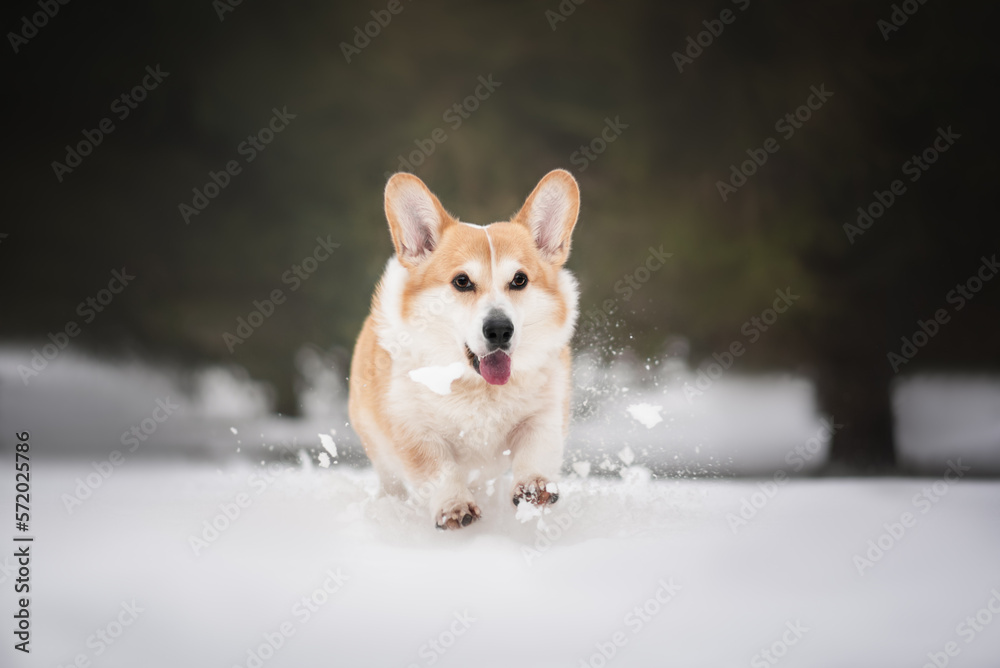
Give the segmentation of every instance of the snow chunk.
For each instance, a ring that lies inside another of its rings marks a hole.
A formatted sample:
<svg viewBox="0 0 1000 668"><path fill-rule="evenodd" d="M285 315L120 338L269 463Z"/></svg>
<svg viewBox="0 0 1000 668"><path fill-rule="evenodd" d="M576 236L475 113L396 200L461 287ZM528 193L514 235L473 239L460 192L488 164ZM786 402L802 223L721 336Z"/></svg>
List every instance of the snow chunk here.
<svg viewBox="0 0 1000 668"><path fill-rule="evenodd" d="M634 487L640 487L650 485L652 478L652 473L644 467L640 466L631 466L619 472L625 484Z"/></svg>
<svg viewBox="0 0 1000 668"><path fill-rule="evenodd" d="M336 458L338 455L335 443L332 436L327 434L319 433L318 435L323 447L332 457Z"/></svg>
<svg viewBox="0 0 1000 668"><path fill-rule="evenodd" d="M460 362L456 362L446 366L431 366L413 370L409 372L409 377L413 380L426 386L434 392L440 395L448 395L451 391L451 383L464 373L467 364Z"/></svg>
<svg viewBox="0 0 1000 668"><path fill-rule="evenodd" d="M653 428L656 424L661 423L663 419L659 413L663 410L662 406L644 403L628 405L627 411L631 417L649 429Z"/></svg>
<svg viewBox="0 0 1000 668"><path fill-rule="evenodd" d="M630 447L626 446L618 453L619 459L627 466L631 465L635 458L634 454ZM656 417L659 419L659 416Z"/></svg>
<svg viewBox="0 0 1000 668"><path fill-rule="evenodd" d="M325 468L329 468L330 464L330 458L327 452L323 452L321 451L318 455L319 463L320 467Z"/></svg>
<svg viewBox="0 0 1000 668"><path fill-rule="evenodd" d="M585 461L581 462L576 462L572 464L572 468L574 472L582 478L588 477L591 469L591 465L590 462Z"/></svg>
<svg viewBox="0 0 1000 668"><path fill-rule="evenodd" d="M542 508L533 504L526 500L522 500L517 506L515 518L523 524L537 518L541 518L543 513Z"/></svg>

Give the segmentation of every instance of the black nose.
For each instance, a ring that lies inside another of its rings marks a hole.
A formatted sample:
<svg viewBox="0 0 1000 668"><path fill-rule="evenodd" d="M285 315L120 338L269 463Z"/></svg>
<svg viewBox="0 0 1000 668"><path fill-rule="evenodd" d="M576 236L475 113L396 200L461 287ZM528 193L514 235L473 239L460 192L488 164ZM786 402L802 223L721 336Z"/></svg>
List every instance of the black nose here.
<svg viewBox="0 0 1000 668"><path fill-rule="evenodd" d="M511 321L506 315L498 314L495 315L491 314L486 318L483 328L483 334L490 349L493 350L507 345L510 341L514 331L514 327Z"/></svg>

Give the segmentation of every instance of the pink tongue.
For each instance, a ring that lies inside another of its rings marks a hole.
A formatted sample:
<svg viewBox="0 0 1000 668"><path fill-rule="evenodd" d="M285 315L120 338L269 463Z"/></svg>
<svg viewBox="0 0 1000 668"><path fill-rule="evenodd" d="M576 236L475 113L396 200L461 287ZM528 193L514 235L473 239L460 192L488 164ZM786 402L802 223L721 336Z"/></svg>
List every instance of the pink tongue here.
<svg viewBox="0 0 1000 668"><path fill-rule="evenodd" d="M502 385L506 383L510 376L511 358L504 352L498 350L484 357L480 358L479 370L484 379L489 383L495 385Z"/></svg>

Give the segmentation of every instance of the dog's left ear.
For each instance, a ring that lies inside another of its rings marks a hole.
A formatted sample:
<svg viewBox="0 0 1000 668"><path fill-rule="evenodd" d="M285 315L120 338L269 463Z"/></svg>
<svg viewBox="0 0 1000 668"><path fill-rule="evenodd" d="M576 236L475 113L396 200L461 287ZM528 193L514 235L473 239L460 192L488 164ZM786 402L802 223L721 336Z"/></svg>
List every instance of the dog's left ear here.
<svg viewBox="0 0 1000 668"><path fill-rule="evenodd" d="M567 259L570 251L571 235L577 221L580 204L579 188L576 181L570 173L560 168L548 173L536 186L512 221L527 226L531 232L537 246L545 259L554 264L563 265Z"/></svg>

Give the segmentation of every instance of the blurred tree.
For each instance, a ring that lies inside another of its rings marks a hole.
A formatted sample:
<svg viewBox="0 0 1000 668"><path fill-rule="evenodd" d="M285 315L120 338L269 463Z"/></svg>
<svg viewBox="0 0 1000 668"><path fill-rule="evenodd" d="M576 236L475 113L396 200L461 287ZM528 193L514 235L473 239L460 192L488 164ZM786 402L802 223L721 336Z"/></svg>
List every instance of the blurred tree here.
<svg viewBox="0 0 1000 668"><path fill-rule="evenodd" d="M945 301L945 294L1000 246L988 199L997 180L993 111L981 101L983 82L995 80L998 59L982 31L993 22L994 7L927 3L886 41L876 25L892 8L860 2L724 2L583 4L553 26L546 11L559 11L558 2L408 3L347 63L343 48L382 6L357 3L241 4L220 21L210 3L68 5L8 60L10 100L3 165L8 194L0 258L2 336L39 339L79 318L76 304L105 285L111 270L125 265L137 275L135 283L85 327L76 344L111 352L127 349L189 361L233 361L275 384L280 412L296 412L294 352L306 344L350 347L391 246L380 207L385 175L406 160L459 215L479 223L507 217L545 171L558 165L577 171L585 201L571 264L583 279L583 312L613 298L626 333L618 341L653 356L671 334L690 338L695 362L746 339L742 324L771 305L775 290L792 289L801 299L738 360L738 370L786 369L814 376L822 406L844 426L834 435L834 465L879 470L893 463L889 354ZM901 370L996 368L997 287L990 285ZM949 125L962 137L853 244L843 228L902 172L902 165ZM108 116L116 128L60 182L50 166ZM614 285L661 245L674 257L627 301ZM781 147L723 202L718 184L771 136ZM159 63L170 75L123 119L113 115L111 104ZM233 159L242 169L188 224L178 210ZM244 342L228 347L225 337L277 288L287 298ZM250 163L239 147L268 124L276 108L295 116ZM677 54L726 8L734 18L678 72ZM320 237L340 246L294 289L283 277L313 252ZM806 102L814 85L834 94L790 135L775 124ZM621 132L593 161L582 152L611 121ZM15 26L37 6L25 1L4 8L4 25ZM500 82L487 99L468 102L482 75Z"/></svg>

